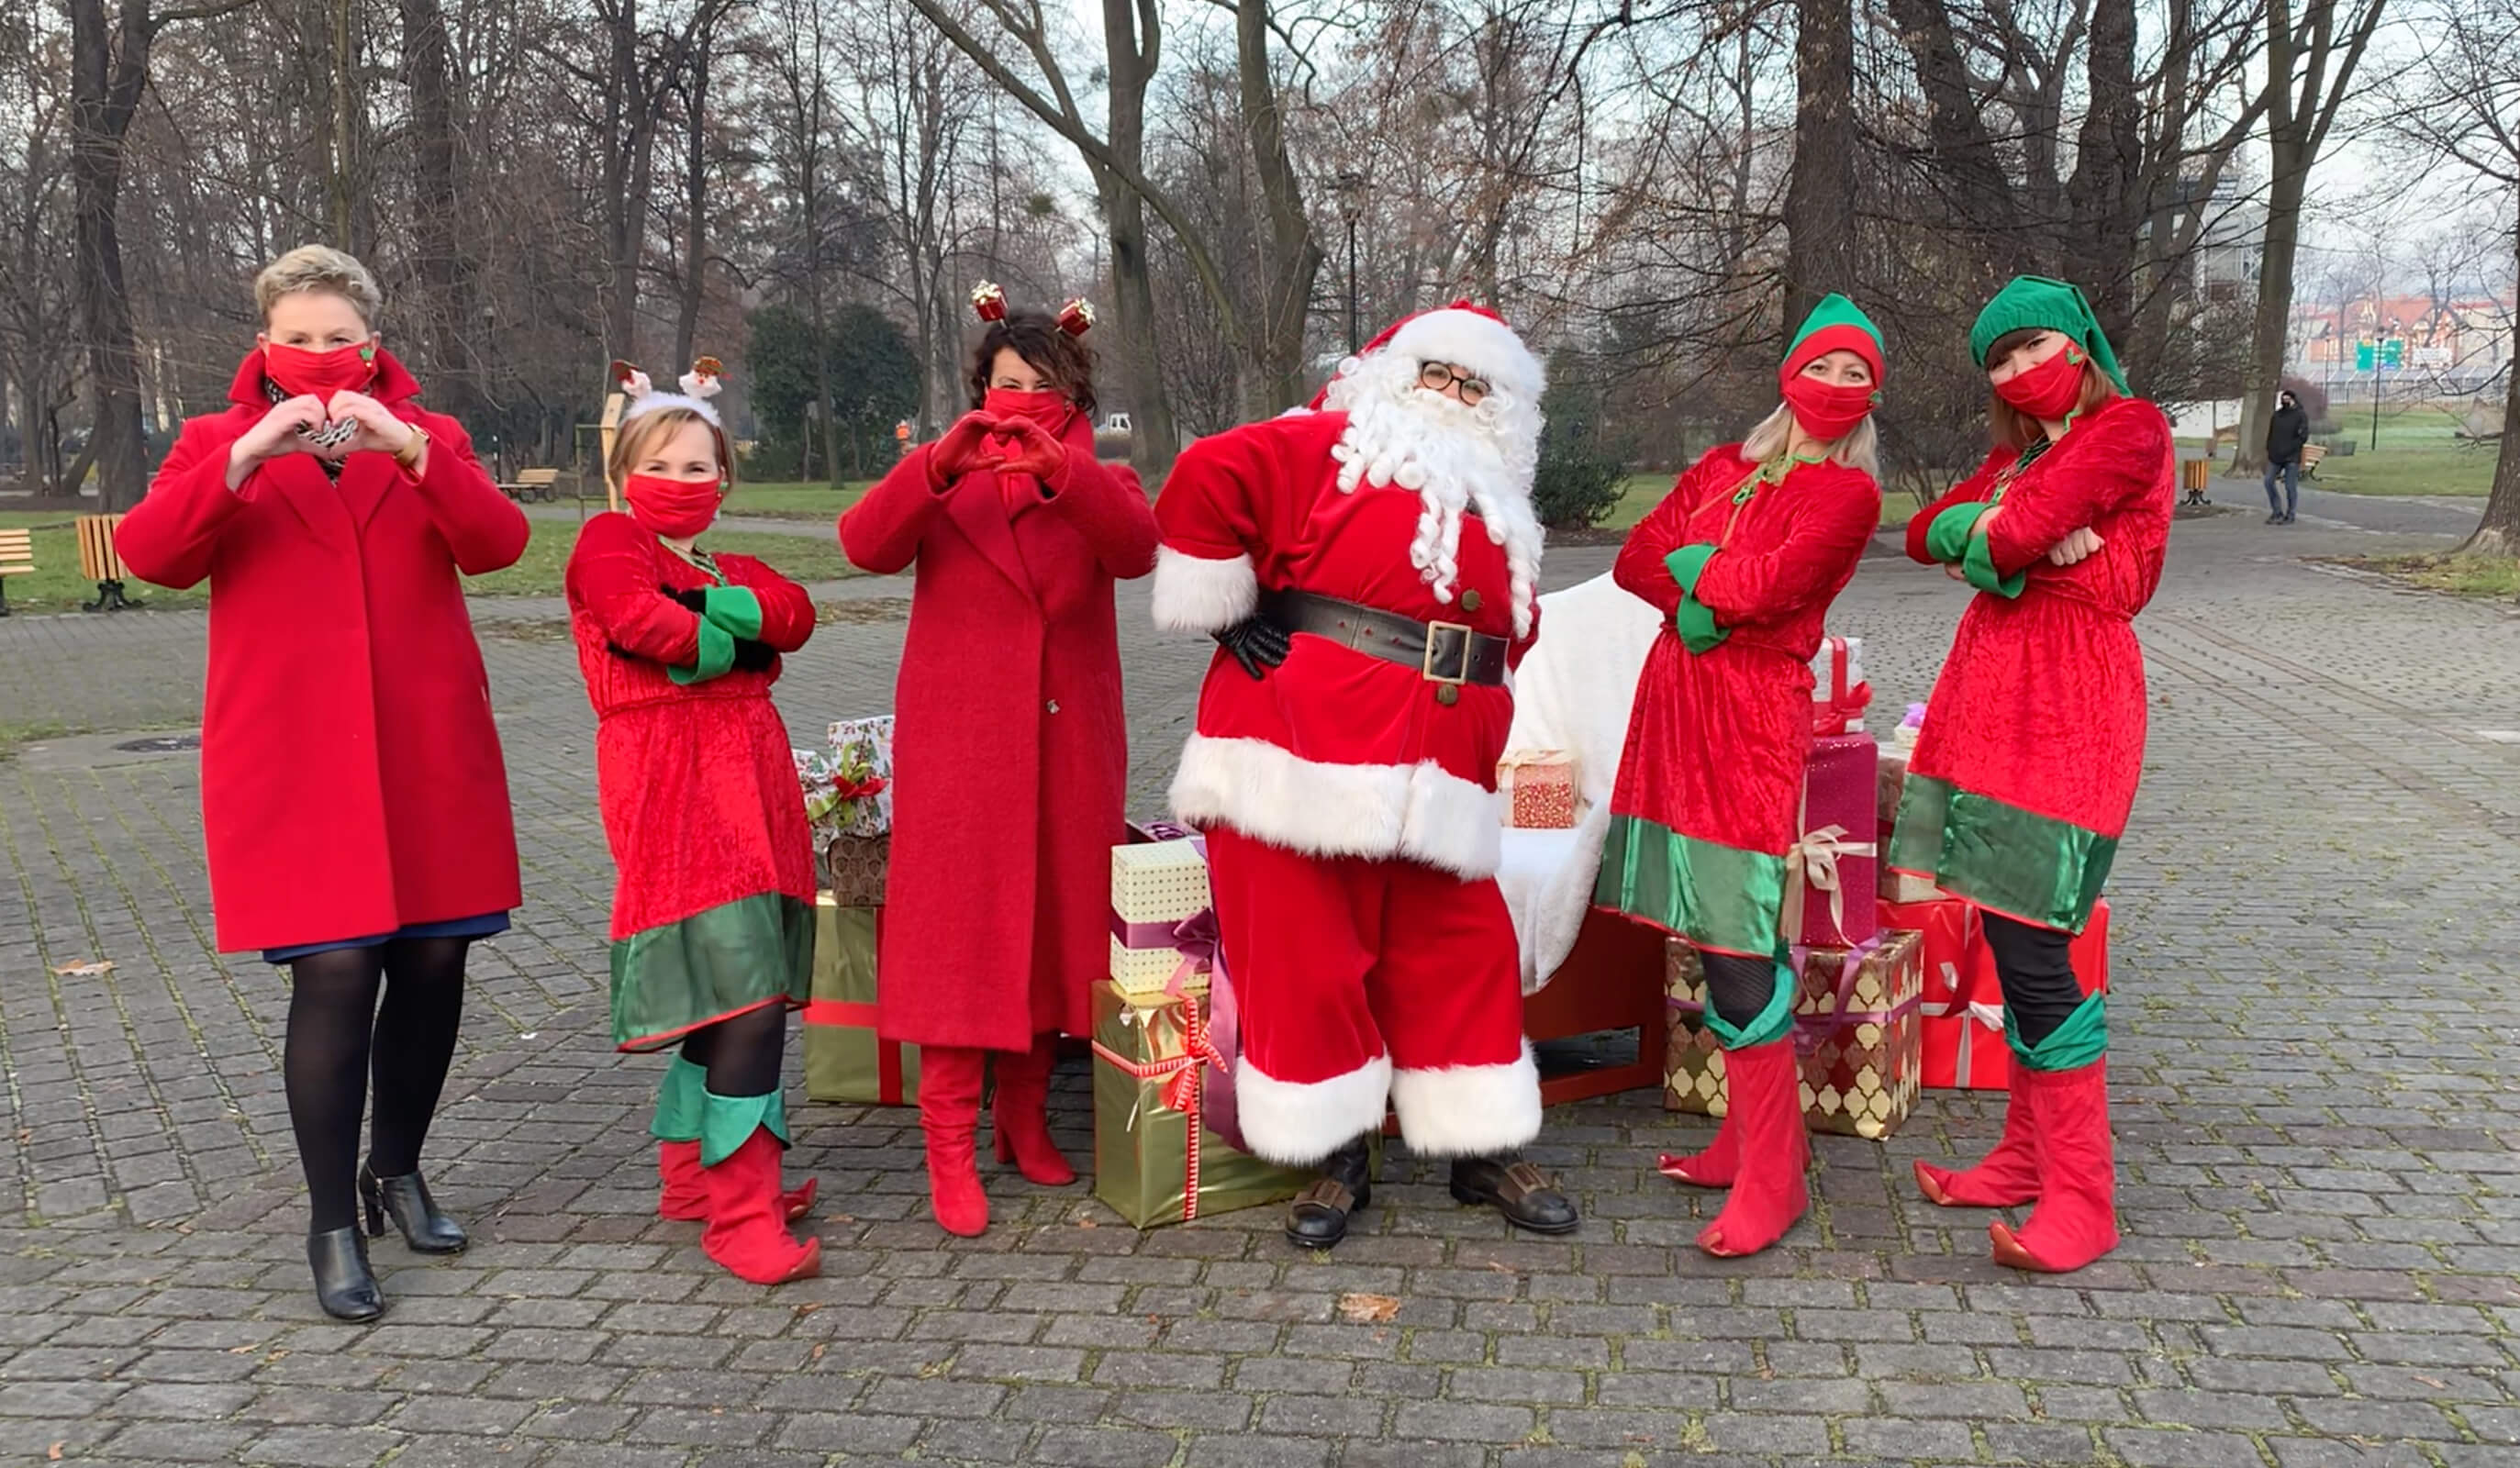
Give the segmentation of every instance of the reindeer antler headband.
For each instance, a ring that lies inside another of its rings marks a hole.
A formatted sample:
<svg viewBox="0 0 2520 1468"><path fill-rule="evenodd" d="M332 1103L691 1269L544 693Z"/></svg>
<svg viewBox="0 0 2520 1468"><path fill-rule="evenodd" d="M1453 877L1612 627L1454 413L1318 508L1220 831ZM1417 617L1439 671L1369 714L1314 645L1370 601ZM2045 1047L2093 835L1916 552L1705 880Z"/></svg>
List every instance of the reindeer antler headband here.
<svg viewBox="0 0 2520 1468"><path fill-rule="evenodd" d="M683 408L698 416L723 437L723 422L716 408L708 401L722 390L723 366L715 356L700 356L678 380L679 393L655 392L650 376L626 361L616 360L611 364L612 377L627 400L620 422L625 423L646 414L669 408Z"/></svg>

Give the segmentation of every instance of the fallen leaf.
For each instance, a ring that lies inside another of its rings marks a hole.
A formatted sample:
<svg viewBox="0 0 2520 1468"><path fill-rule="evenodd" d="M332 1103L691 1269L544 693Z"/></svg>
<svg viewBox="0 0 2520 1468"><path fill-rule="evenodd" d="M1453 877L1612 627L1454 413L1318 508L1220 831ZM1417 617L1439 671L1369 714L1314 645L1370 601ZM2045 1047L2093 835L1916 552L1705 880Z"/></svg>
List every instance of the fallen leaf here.
<svg viewBox="0 0 2520 1468"><path fill-rule="evenodd" d="M1401 1302L1393 1297L1364 1293L1349 1293L1339 1296L1337 1310L1341 1318L1354 1323L1378 1323L1394 1320Z"/></svg>
<svg viewBox="0 0 2520 1468"><path fill-rule="evenodd" d="M51 971L57 976L96 976L113 971L115 964L111 960L95 960L86 962L54 967Z"/></svg>
<svg viewBox="0 0 2520 1468"><path fill-rule="evenodd" d="M818 1361L825 1357L827 1350L827 1345L819 1343L812 1347L809 1353L809 1358Z"/></svg>
<svg viewBox="0 0 2520 1468"><path fill-rule="evenodd" d="M47 1453L48 1460L59 1461L63 1459L66 1440L53 1443L49 1447Z"/></svg>

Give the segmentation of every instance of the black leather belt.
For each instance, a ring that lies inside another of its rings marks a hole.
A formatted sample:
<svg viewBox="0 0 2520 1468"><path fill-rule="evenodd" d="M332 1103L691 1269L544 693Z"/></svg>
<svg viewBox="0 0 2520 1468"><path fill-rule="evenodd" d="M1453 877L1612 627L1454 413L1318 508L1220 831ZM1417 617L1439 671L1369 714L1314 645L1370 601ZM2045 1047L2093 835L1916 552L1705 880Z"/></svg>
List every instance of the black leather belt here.
<svg viewBox="0 0 2520 1468"><path fill-rule="evenodd" d="M1332 598L1298 592L1265 592L1260 600L1259 614L1283 631L1315 636L1414 670L1428 682L1444 685L1503 686L1508 665L1508 640L1481 634L1462 623L1427 622Z"/></svg>

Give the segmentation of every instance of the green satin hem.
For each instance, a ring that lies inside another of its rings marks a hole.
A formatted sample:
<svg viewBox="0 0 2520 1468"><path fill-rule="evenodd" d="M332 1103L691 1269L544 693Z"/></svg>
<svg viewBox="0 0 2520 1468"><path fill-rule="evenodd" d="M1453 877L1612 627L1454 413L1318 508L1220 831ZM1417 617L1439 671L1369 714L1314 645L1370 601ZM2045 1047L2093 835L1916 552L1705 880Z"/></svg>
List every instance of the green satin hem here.
<svg viewBox="0 0 2520 1468"><path fill-rule="evenodd" d="M1769 955L1778 947L1785 873L1783 856L1744 850L1687 836L1640 816L1613 816L1607 830L1594 901L1704 947L1729 954Z"/></svg>

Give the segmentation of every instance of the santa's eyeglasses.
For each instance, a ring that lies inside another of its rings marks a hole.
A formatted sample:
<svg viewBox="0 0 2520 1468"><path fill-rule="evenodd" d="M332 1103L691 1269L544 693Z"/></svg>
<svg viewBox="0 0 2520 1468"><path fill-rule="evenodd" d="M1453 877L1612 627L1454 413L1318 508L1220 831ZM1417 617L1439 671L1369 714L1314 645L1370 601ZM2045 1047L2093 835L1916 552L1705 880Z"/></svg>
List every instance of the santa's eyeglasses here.
<svg viewBox="0 0 2520 1468"><path fill-rule="evenodd" d="M1460 400L1466 406L1475 406L1490 392L1491 384L1483 378L1460 374L1447 364L1436 362L1424 362L1421 366L1418 381L1419 386L1433 392L1444 393L1458 385Z"/></svg>

